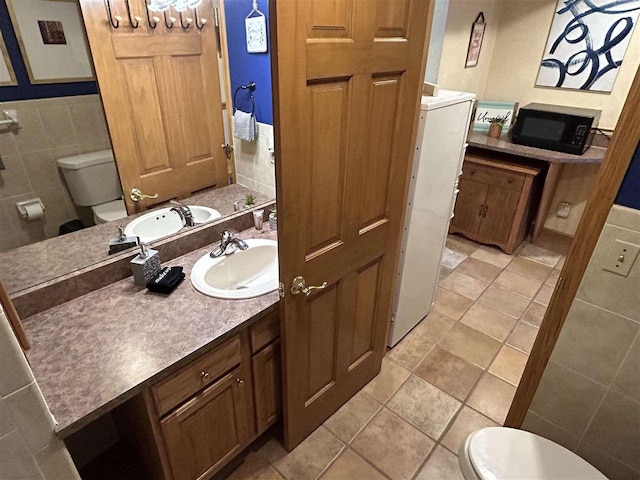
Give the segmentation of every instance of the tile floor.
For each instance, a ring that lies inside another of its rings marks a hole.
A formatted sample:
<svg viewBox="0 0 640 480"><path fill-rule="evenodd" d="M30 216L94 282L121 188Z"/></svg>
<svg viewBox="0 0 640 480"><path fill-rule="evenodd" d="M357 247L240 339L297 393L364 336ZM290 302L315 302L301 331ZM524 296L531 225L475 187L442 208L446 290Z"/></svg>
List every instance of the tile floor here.
<svg viewBox="0 0 640 480"><path fill-rule="evenodd" d="M564 260L560 252L526 243L510 256L494 248L480 245L458 236L450 235L446 245L435 304L429 315L383 359L382 372L292 452L288 454L275 439L271 439L255 452L250 453L229 478L233 480L329 480L336 479L359 480L453 480L462 478L457 459L458 447L469 433L482 427L503 424Z"/></svg>

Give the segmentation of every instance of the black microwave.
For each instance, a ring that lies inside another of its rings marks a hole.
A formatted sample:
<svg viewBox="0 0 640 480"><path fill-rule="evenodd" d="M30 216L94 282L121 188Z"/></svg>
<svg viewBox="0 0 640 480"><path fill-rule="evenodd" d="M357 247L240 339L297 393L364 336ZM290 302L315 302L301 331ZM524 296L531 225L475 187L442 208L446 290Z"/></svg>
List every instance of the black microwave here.
<svg viewBox="0 0 640 480"><path fill-rule="evenodd" d="M536 103L532 103L520 108L513 132L512 141L517 144L581 155L590 145L601 114L601 110L588 109Z"/></svg>

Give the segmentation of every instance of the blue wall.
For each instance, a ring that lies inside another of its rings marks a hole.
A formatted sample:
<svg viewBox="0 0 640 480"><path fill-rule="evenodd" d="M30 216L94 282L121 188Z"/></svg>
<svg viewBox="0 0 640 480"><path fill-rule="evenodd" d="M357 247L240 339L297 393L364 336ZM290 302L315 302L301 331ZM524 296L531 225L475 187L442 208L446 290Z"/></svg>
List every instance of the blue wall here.
<svg viewBox="0 0 640 480"><path fill-rule="evenodd" d="M636 150L619 191L615 203L621 205L640 210L640 143Z"/></svg>
<svg viewBox="0 0 640 480"><path fill-rule="evenodd" d="M253 80L256 84L256 89L254 93L255 105L255 115L258 122L273 125L272 90L270 56L271 46L269 40L267 53L248 53L246 47L245 18L252 9L252 0L224 0L226 26L228 42L230 76L232 95L240 85L244 85ZM238 107L246 112L252 110L247 90L238 93ZM268 32L270 25L268 0L258 0L258 8L266 16Z"/></svg>
<svg viewBox="0 0 640 480"><path fill-rule="evenodd" d="M15 73L18 84L17 86L10 86L0 87L0 101L8 101L55 97L93 94L97 94L97 86L95 82L84 82L34 85L30 84L28 75L11 21L5 0L0 0L0 27Z"/></svg>

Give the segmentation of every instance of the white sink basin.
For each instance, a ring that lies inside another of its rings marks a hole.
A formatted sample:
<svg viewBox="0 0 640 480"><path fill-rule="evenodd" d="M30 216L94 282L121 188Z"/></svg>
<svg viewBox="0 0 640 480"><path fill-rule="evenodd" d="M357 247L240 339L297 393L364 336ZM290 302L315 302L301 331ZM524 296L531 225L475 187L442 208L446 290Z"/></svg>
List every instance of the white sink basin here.
<svg viewBox="0 0 640 480"><path fill-rule="evenodd" d="M179 232L183 227L182 221L177 213L171 210L171 206L151 211L136 218L127 225L124 231L126 236L135 236L140 237L140 241L148 243L163 237ZM221 215L217 210L206 207L188 205L197 224L201 224L209 222L221 217Z"/></svg>
<svg viewBox="0 0 640 480"><path fill-rule="evenodd" d="M209 296L226 299L245 299L259 296L278 289L278 266L277 242L272 240L258 239L250 239L245 241L250 247L245 251L238 250L231 255L213 258L208 254L198 260L191 271L191 281L193 286L202 293Z"/></svg>

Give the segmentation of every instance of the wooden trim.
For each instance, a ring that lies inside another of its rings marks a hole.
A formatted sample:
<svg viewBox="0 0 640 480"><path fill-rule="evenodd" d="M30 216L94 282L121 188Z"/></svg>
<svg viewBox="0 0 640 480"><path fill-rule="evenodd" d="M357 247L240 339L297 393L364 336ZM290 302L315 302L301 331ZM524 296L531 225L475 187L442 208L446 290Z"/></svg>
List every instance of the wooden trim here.
<svg viewBox="0 0 640 480"><path fill-rule="evenodd" d="M3 59L4 59L10 78L10 80L5 82L0 82L0 86L14 86L18 84L13 66L3 37L0 31L0 51Z"/></svg>
<svg viewBox="0 0 640 480"><path fill-rule="evenodd" d="M5 313L14 333L16 336L23 351L29 350L31 346L18 314L11 299L9 294L1 281L0 282L0 304Z"/></svg>
<svg viewBox="0 0 640 480"><path fill-rule="evenodd" d="M607 218L640 139L640 69L638 69L625 103L612 140L606 152L605 158L577 229L574 240L542 323L506 420L505 426L509 427L520 428L525 418L564 323Z"/></svg>
<svg viewBox="0 0 640 480"><path fill-rule="evenodd" d="M523 165L510 162L495 158L478 156L473 154L465 154L465 161L486 166L493 168L497 168L527 175L537 175L541 170L540 168Z"/></svg>

